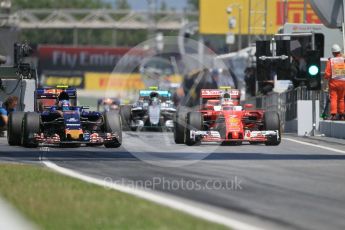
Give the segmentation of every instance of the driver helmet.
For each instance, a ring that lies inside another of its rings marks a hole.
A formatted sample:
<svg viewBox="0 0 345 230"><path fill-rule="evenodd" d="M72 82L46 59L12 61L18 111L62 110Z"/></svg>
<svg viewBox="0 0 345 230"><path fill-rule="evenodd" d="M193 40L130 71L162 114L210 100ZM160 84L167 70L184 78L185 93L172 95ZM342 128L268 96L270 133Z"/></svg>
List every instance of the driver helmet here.
<svg viewBox="0 0 345 230"><path fill-rule="evenodd" d="M63 112L65 110L68 110L70 106L69 95L64 91L63 91L59 94L58 99L58 106L62 108Z"/></svg>
<svg viewBox="0 0 345 230"><path fill-rule="evenodd" d="M68 100L62 100L59 102L61 109L62 107L62 111L64 111L69 110L70 104Z"/></svg>
<svg viewBox="0 0 345 230"><path fill-rule="evenodd" d="M230 94L226 92L226 93L223 94L222 103L224 105L231 105L232 104L231 95Z"/></svg>
<svg viewBox="0 0 345 230"><path fill-rule="evenodd" d="M106 98L106 100L105 98L103 102L104 104L105 105L109 105L110 106L113 102L114 101L110 98Z"/></svg>
<svg viewBox="0 0 345 230"><path fill-rule="evenodd" d="M151 92L150 95L150 99L153 101L159 100L158 99L159 94L156 92Z"/></svg>

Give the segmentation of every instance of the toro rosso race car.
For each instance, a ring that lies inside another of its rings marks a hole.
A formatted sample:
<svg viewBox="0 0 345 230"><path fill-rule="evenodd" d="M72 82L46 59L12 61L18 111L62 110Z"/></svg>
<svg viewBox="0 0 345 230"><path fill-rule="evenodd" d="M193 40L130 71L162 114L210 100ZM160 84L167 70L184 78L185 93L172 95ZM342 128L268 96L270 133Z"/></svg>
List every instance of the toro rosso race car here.
<svg viewBox="0 0 345 230"><path fill-rule="evenodd" d="M122 130L120 117L116 111L108 111L103 113L90 111L87 111L88 108L83 106L76 106L76 102L77 96L76 89L70 88L40 88L35 91L36 107L36 112L14 112L9 116L8 137L8 143L11 145L22 145L26 147L36 147L40 144L46 145L77 146L81 144L87 144L88 146L99 145L103 145L108 148L115 148L120 146L122 141Z"/></svg>
<svg viewBox="0 0 345 230"><path fill-rule="evenodd" d="M165 90L159 90L158 91L156 87L152 87L148 90L141 90L139 93L139 98L137 102L132 105L126 105L121 107L120 112L123 123L124 128L132 131L146 129L150 129L173 130L173 118L176 112L176 109L171 99L171 95L169 91Z"/></svg>
<svg viewBox="0 0 345 230"><path fill-rule="evenodd" d="M223 144L240 144L245 141L252 144L259 143L264 143L267 145L279 145L281 141L280 120L278 113L274 112L266 112L262 110L253 109L253 105L249 104L244 105L244 109L240 104L240 90L224 88L222 89L201 89L201 103L198 111L187 111L179 110L174 123L175 127L174 132L175 143L181 144L192 145L203 142L219 142Z"/></svg>

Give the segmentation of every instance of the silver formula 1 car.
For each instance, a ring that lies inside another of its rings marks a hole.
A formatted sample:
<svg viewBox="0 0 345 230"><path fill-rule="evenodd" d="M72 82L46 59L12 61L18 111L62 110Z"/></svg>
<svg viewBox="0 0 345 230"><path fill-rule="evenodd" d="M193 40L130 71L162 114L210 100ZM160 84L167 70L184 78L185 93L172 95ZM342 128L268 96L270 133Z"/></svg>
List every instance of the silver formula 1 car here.
<svg viewBox="0 0 345 230"><path fill-rule="evenodd" d="M130 130L134 131L141 130L172 130L174 126L173 125L173 118L176 112L176 109L171 99L171 95L169 91L165 90L158 90L155 88L151 88L148 90L141 90L139 93L139 99L132 105L123 105L120 109L120 113L122 120L124 130Z"/></svg>

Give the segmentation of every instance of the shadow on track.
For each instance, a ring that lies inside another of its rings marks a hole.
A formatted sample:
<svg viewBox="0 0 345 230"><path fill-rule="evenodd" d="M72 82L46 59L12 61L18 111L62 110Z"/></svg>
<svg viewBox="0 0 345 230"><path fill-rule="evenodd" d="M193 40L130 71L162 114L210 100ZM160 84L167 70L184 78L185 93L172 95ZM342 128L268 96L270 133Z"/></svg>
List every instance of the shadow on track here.
<svg viewBox="0 0 345 230"><path fill-rule="evenodd" d="M38 161L40 157L45 157L55 161L100 161L104 160L109 161L139 161L141 160L125 150L120 148L115 151L111 151L100 148L89 148L85 149L81 149L77 151L69 149L58 150L52 149L46 152L40 151L17 151L10 152L8 151L4 152L0 151L0 158L7 159L31 161ZM201 161L214 160L272 160L276 161L285 160L345 160L345 155L338 155L334 154L330 155L322 154L280 154L258 153L250 153L246 152L238 153L220 153L216 152L209 155ZM195 160L189 156L196 154L196 158L198 153L182 152L177 153L161 152L152 153L153 156L160 157L160 160ZM135 155L140 155L140 152L136 152ZM184 154L185 155L190 157L183 158Z"/></svg>
<svg viewBox="0 0 345 230"><path fill-rule="evenodd" d="M277 154L257 153L214 153L210 155L204 160L345 160L345 155L339 155L309 154Z"/></svg>

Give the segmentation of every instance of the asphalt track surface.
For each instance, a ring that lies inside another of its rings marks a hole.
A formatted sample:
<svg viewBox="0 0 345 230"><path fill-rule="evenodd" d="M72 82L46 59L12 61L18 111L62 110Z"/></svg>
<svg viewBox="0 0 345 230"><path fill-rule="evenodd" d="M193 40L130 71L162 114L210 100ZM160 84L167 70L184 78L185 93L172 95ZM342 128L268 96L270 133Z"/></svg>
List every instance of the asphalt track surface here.
<svg viewBox="0 0 345 230"><path fill-rule="evenodd" d="M202 204L207 208L244 222L266 229L318 229L322 230L345 229L345 154L329 150L294 142L284 138L280 146L271 146L242 144L242 146L226 146L208 145L188 147L184 145L174 145L171 133L139 133L129 132L124 134L123 147L116 149L107 149L103 147L59 148L47 148L28 149L8 146L5 138L0 138L0 160L13 162L38 163L43 158L60 166L100 179L108 180L133 186L143 186L148 189L170 194ZM345 150L343 141L322 140L301 138L288 135L288 138L341 150Z"/></svg>

